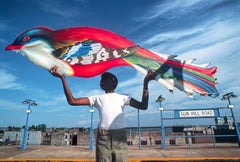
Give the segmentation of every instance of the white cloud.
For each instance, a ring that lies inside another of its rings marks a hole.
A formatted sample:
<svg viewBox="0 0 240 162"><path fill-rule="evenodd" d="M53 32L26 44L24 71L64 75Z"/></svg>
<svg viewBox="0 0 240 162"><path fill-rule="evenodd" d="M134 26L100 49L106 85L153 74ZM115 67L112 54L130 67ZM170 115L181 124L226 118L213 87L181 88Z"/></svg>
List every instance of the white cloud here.
<svg viewBox="0 0 240 162"><path fill-rule="evenodd" d="M9 89L20 90L24 89L24 86L17 82L17 77L14 75L10 73L6 70L4 69L0 69L0 89Z"/></svg>
<svg viewBox="0 0 240 162"><path fill-rule="evenodd" d="M39 1L39 6L40 4L41 8L43 11L55 14L64 18L72 18L76 16L77 15L81 14L81 6L80 4L82 4L86 1L85 0L81 0L77 1L79 2L79 5L76 6L76 3L71 3L71 1L65 1L51 0L47 0L45 1Z"/></svg>
<svg viewBox="0 0 240 162"><path fill-rule="evenodd" d="M232 20L227 20L221 21L218 19L214 19L216 20L211 19L194 27L190 26L189 27L181 28L175 30L171 30L167 32L162 32L154 34L153 35L153 36L141 42L142 47L143 46L148 46L152 48L152 50L160 52L167 52L171 54L173 53L177 53L189 51L189 50L205 48L212 45L223 42L227 40L239 37L239 33L240 23L236 23L236 22Z"/></svg>
<svg viewBox="0 0 240 162"><path fill-rule="evenodd" d="M45 101L40 104L43 106L49 106L60 105L58 104L66 102L66 98L64 94L60 94L62 95L53 96L55 97L50 97L50 95L48 96L48 100Z"/></svg>
<svg viewBox="0 0 240 162"><path fill-rule="evenodd" d="M142 16L140 16L135 20L139 21L143 21L155 19L159 17L163 17L167 19L177 18L175 17L180 16L183 14L185 14L194 10L195 9L200 7L201 0L195 0L189 1L181 0L177 0L175 1L168 1L162 2L164 1L159 1L159 4L157 4L146 14Z"/></svg>
<svg viewBox="0 0 240 162"><path fill-rule="evenodd" d="M137 86L142 85L144 76L144 74L137 72L133 77L132 75L131 79L129 79L123 82L120 82L118 86L119 89L126 89L131 88L135 87L133 88L138 89L134 86Z"/></svg>
<svg viewBox="0 0 240 162"><path fill-rule="evenodd" d="M19 109L20 105L19 107L20 103L15 103L12 101L4 99L0 99L0 106L1 104L0 109L2 109L15 110Z"/></svg>

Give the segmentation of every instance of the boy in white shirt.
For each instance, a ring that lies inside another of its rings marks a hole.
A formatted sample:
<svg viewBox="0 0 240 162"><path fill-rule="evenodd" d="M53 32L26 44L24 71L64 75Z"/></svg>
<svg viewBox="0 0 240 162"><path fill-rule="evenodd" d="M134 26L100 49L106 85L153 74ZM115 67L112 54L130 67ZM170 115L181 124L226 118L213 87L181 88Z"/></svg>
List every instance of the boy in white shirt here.
<svg viewBox="0 0 240 162"><path fill-rule="evenodd" d="M142 101L140 102L126 95L117 94L114 91L117 86L118 82L116 76L111 73L106 72L101 75L100 87L106 92L102 95L97 95L88 97L74 98L63 75L59 73L56 66L54 66L48 71L53 75L61 79L63 86L64 92L66 96L67 100L70 105L87 105L95 107L99 110L100 120L98 127L98 131L96 145L96 162L109 162L113 161L118 162L127 162L128 157L127 152L127 138L125 129L124 116L124 106L129 105L137 109L146 110L148 107L149 94L148 89L148 81L155 79L156 74L153 71L149 70L144 80L143 86Z"/></svg>

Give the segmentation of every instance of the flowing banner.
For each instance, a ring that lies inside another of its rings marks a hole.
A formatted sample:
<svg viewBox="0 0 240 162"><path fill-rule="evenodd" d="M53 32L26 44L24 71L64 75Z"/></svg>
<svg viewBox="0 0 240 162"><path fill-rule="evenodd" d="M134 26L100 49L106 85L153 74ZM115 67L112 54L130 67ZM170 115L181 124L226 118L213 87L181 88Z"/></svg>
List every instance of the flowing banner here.
<svg viewBox="0 0 240 162"><path fill-rule="evenodd" d="M6 47L6 50L11 50L20 52L27 57L30 61L39 66L49 70L52 67L57 65L59 72L67 76L86 77L93 77L102 73L114 67L121 66L129 66L144 74L150 69L156 72L157 74L156 80L167 88L172 92L174 87L186 93L190 98L196 92L203 96L208 95L212 97L220 95L215 87L216 83L216 79L213 77L218 67L208 67L209 64L196 64L192 63L197 59L187 60L178 60L176 55L168 55L155 52L142 48L131 41L117 34L107 30L93 27L78 27L55 30L45 27L37 27L26 30L16 38L14 42Z"/></svg>
<svg viewBox="0 0 240 162"><path fill-rule="evenodd" d="M202 118L211 117L219 117L219 110L217 109L203 109L201 110L174 110L174 114L175 118L199 118L204 117Z"/></svg>

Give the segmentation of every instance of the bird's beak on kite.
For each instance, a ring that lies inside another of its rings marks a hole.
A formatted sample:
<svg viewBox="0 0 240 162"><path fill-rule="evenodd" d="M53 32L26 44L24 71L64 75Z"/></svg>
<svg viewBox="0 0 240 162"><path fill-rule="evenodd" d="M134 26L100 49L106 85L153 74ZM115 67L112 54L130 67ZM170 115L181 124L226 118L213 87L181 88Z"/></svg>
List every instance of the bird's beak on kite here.
<svg viewBox="0 0 240 162"><path fill-rule="evenodd" d="M20 50L22 47L22 45L15 45L11 44L9 45L4 49L7 50Z"/></svg>

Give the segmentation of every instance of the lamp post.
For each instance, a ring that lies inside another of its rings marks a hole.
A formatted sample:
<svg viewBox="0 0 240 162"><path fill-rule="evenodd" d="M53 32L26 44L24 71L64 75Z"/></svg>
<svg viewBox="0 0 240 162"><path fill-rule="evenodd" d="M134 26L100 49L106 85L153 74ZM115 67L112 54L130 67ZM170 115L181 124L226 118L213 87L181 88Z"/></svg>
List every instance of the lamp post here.
<svg viewBox="0 0 240 162"><path fill-rule="evenodd" d="M157 98L156 102L159 102L159 106L160 106L158 110L160 111L161 123L161 127L162 141L162 149L165 150L166 148L165 132L165 130L163 120L163 110L164 110L161 104L163 100L164 102L165 98L161 97L163 96L161 95Z"/></svg>
<svg viewBox="0 0 240 162"><path fill-rule="evenodd" d="M26 119L26 123L24 127L24 132L22 141L21 146L21 150L26 150L27 144L28 127L29 114L31 113L30 107L33 106L37 106L37 103L34 101L30 99L26 99L21 103L26 104L28 104L28 109L26 111L27 115Z"/></svg>
<svg viewBox="0 0 240 162"><path fill-rule="evenodd" d="M240 136L239 127L235 119L235 117L233 111L234 105L231 104L230 98L237 98L237 94L236 96L233 92L229 92L231 93L228 93L224 95L222 95L224 96L220 99L224 101L227 100L229 105L228 104L228 108L230 108L231 114L232 116L235 129L238 141L238 145L240 148Z"/></svg>
<svg viewBox="0 0 240 162"><path fill-rule="evenodd" d="M141 148L141 135L140 122L140 116L139 112L140 114L139 109L137 109L138 117L138 141L139 151Z"/></svg>
<svg viewBox="0 0 240 162"><path fill-rule="evenodd" d="M94 135L93 130L93 116L94 110L92 106L91 109L89 111L91 114L91 121L90 132L89 139L90 137L89 141L90 140L89 146L89 150L93 150L94 148L94 143L93 138L94 140L93 133Z"/></svg>

